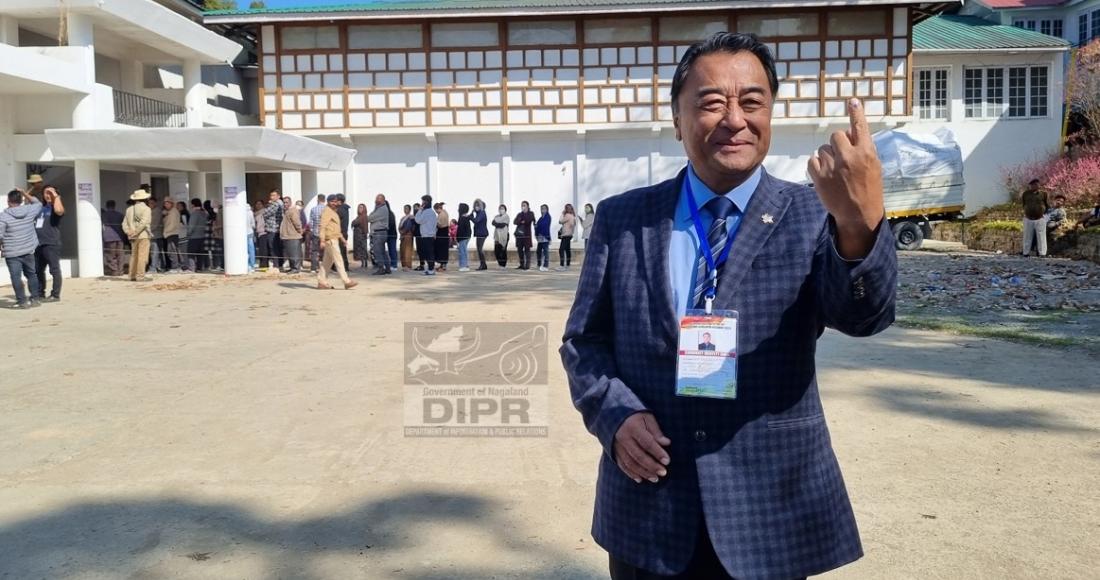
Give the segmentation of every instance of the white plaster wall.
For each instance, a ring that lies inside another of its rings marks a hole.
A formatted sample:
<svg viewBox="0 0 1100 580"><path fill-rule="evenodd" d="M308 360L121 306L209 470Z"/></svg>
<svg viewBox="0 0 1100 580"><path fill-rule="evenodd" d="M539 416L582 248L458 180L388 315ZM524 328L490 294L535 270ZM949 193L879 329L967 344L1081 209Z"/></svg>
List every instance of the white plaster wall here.
<svg viewBox="0 0 1100 580"><path fill-rule="evenodd" d="M471 206L473 199L479 197L486 200L498 200L501 195L501 170L503 153L507 150L508 143L498 135L462 135L440 136L437 143L438 159L437 163L438 177L433 187L433 201L445 203L445 208L453 219L457 219L459 202L464 202ZM409 196L400 200L402 205L416 201ZM369 194L371 198L382 191L370 190ZM391 205L399 200L391 200Z"/></svg>
<svg viewBox="0 0 1100 580"><path fill-rule="evenodd" d="M360 192L384 193L391 202L391 207L419 201L420 197L428 192L428 161L431 148L423 136L403 138L392 138L370 137L356 139L357 152L355 163L355 192L348 192L349 199L357 199ZM342 183L338 189L326 189L319 174L319 187L324 191L344 191Z"/></svg>
<svg viewBox="0 0 1100 580"><path fill-rule="evenodd" d="M566 203L576 204L575 184L576 158L579 141L574 134L531 135L513 134L510 142L512 157L511 192L499 201L507 205L510 216L518 212L521 202L527 200L537 216L541 204L547 204L555 220ZM495 207L494 203L485 197L489 210Z"/></svg>
<svg viewBox="0 0 1100 580"><path fill-rule="evenodd" d="M618 193L650 184L650 160L652 148L651 131L638 131L640 132L602 134L588 131L586 142L586 161L584 173L585 187L580 204L591 203L595 205L600 201Z"/></svg>
<svg viewBox="0 0 1100 580"><path fill-rule="evenodd" d="M26 96L9 97L15 103L15 132L23 134L40 133L47 129L72 127L72 115L75 102L73 97L69 95L24 95Z"/></svg>
<svg viewBox="0 0 1100 580"><path fill-rule="evenodd" d="M917 53L915 67L950 66L950 93L951 103L948 121L915 121L910 125L922 131L932 132L944 126L954 133L962 151L964 162L966 213L971 214L984 207L1009 201L1009 192L1003 187L1002 174L1004 168L1058 154L1060 149L1064 87L1061 53L1021 53L1014 55L968 54L963 55L934 55ZM966 119L963 98L963 66L1025 65L1046 64L1051 67L1050 76L1051 85L1048 100L1049 116L1038 119Z"/></svg>

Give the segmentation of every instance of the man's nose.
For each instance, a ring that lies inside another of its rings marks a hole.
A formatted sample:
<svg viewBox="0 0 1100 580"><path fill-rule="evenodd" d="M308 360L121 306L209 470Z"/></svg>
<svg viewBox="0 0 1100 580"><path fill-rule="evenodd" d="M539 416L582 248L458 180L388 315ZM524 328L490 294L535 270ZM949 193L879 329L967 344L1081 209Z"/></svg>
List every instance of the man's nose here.
<svg viewBox="0 0 1100 580"><path fill-rule="evenodd" d="M728 105L726 113L723 117L721 124L732 132L735 133L746 127L746 123L744 113L738 104L735 102Z"/></svg>

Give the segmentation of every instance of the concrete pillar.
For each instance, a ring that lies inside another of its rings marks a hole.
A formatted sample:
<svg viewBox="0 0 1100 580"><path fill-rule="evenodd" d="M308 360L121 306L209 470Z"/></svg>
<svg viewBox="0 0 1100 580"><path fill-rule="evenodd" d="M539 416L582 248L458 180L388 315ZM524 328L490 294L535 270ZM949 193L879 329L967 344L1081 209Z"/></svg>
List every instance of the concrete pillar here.
<svg viewBox="0 0 1100 580"><path fill-rule="evenodd" d="M81 68L89 87L94 87L95 83L94 29L91 14L86 14L73 12L68 14L68 31L67 38L68 46L83 49L83 62ZM96 109L95 93L94 89L90 94L77 96L72 118L72 126L76 129L95 129Z"/></svg>
<svg viewBox="0 0 1100 580"><path fill-rule="evenodd" d="M586 131L582 129L577 131L576 136L574 171L574 209L577 216L582 216L584 204L587 203L586 197L587 147ZM582 247L583 242L579 236L574 238L575 242L575 247Z"/></svg>
<svg viewBox="0 0 1100 580"><path fill-rule="evenodd" d="M144 70L144 63L138 60L124 60L120 62L120 78L122 90L140 95L145 87Z"/></svg>
<svg viewBox="0 0 1100 580"><path fill-rule="evenodd" d="M23 181L26 176L26 166L15 162L15 149L14 145L15 123L14 109L15 101L15 96L0 96L0 183L4 189L10 189L12 184L19 184L20 188L24 186Z"/></svg>
<svg viewBox="0 0 1100 580"><path fill-rule="evenodd" d="M315 199L318 192L318 172L315 170L303 170L300 173L301 186L300 184L300 198L303 204L307 204L311 201Z"/></svg>
<svg viewBox="0 0 1100 580"><path fill-rule="evenodd" d="M199 61L194 59L184 61L183 72L183 77L187 115L187 128L202 128L206 103L205 87L202 82L201 65Z"/></svg>
<svg viewBox="0 0 1100 580"><path fill-rule="evenodd" d="M101 193L100 188L100 165L98 161L78 160L74 164L74 172L77 194L76 209L77 231L77 276L86 278L103 276L103 259L102 226L100 210Z"/></svg>
<svg viewBox="0 0 1100 580"><path fill-rule="evenodd" d="M500 199L499 203L508 206L510 212L519 211L512 209L512 180L513 176L512 171L512 150L510 136L510 132L506 131L501 131L501 184Z"/></svg>
<svg viewBox="0 0 1100 580"><path fill-rule="evenodd" d="M9 15L0 15L0 44L5 44L13 46L19 46L18 20L14 17Z"/></svg>
<svg viewBox="0 0 1100 580"><path fill-rule="evenodd" d="M190 172L187 174L188 180L187 194L191 199L198 198L204 201L207 197L206 174L203 172Z"/></svg>
<svg viewBox="0 0 1100 580"><path fill-rule="evenodd" d="M230 275L243 275L248 273L247 254L247 230L246 226L247 198L245 190L246 178L244 161L239 159L222 159L221 166L223 215L222 220L225 263L225 274Z"/></svg>
<svg viewBox="0 0 1100 580"><path fill-rule="evenodd" d="M439 172L438 165L438 141L434 132L430 132L426 134L429 146L428 153L426 177L427 181L426 186L427 194L431 196L434 203L439 201L439 193L438 189L439 181L438 176Z"/></svg>

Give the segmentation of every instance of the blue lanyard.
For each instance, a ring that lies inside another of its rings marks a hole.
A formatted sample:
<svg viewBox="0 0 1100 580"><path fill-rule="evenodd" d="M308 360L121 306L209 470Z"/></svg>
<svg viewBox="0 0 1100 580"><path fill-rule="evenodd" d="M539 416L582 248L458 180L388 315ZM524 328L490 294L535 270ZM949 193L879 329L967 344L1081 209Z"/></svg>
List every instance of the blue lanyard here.
<svg viewBox="0 0 1100 580"><path fill-rule="evenodd" d="M726 262L741 222L742 214L739 210L727 217L727 221L732 221L732 223L725 246L720 253L716 261L712 254L712 250L700 217L699 210L695 201L691 185L690 176L685 176L686 193L690 212L699 240L700 249L706 262L708 279L712 282L710 287L705 290L708 314L710 309L710 301L714 300L718 279L717 268Z"/></svg>

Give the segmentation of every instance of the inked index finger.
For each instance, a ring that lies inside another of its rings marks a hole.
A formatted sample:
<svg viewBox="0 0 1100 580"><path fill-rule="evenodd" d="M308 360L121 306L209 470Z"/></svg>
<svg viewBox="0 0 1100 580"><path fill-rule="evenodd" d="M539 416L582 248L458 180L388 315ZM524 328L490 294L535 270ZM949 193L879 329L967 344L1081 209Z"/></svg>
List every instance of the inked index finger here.
<svg viewBox="0 0 1100 580"><path fill-rule="evenodd" d="M862 142L870 139L870 131L861 102L858 98L851 98L848 102L848 109L851 127L850 134L850 139L853 145L858 145Z"/></svg>

